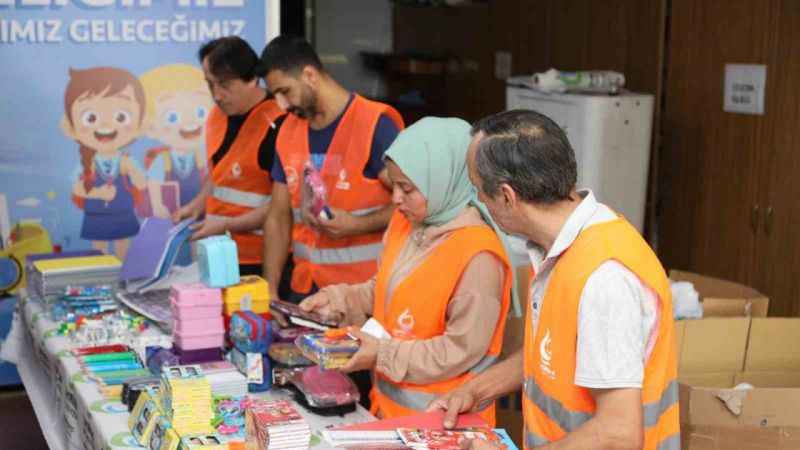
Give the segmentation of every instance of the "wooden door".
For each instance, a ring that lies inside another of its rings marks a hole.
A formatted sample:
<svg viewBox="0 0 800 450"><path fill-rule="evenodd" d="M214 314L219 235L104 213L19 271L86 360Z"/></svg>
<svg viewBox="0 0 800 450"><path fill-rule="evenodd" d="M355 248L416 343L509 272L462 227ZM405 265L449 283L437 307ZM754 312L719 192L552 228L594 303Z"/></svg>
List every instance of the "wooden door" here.
<svg viewBox="0 0 800 450"><path fill-rule="evenodd" d="M765 206L762 216L762 226L759 233L755 266L758 277L754 286L770 297L770 315L783 316L800 316L800 147L800 3L796 0L778 0L776 5L772 29L771 56L767 71L766 116L768 125L764 138L762 157L762 202Z"/></svg>
<svg viewBox="0 0 800 450"><path fill-rule="evenodd" d="M757 200L758 160L765 117L726 113L722 111L724 68L725 63L766 63L768 56L767 48L771 17L770 3L763 0L744 0L733 2L725 0L672 0L667 41L668 54L665 96L665 112L662 124L663 144L660 157L659 253L667 267L688 269L745 283L753 282L752 268L755 257L755 234L751 226L751 214Z"/></svg>

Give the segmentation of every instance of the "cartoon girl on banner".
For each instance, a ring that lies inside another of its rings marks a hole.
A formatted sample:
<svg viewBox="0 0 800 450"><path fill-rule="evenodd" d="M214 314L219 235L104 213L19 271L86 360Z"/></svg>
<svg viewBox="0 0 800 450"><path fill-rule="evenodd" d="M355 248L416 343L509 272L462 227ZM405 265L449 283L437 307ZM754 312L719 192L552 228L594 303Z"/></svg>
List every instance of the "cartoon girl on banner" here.
<svg viewBox="0 0 800 450"><path fill-rule="evenodd" d="M184 64L158 66L139 77L147 97L147 126L145 132L149 137L165 145L148 151L145 158L148 182L148 197L144 204L151 204L151 208L143 207L140 212L143 217L151 215L166 218L181 206L186 205L198 194L207 174L204 139L206 118L212 102L202 70L193 66Z"/></svg>
<svg viewBox="0 0 800 450"><path fill-rule="evenodd" d="M138 79L126 70L112 67L96 67L83 70L70 70L70 79L64 94L65 118L62 127L66 135L79 143L80 167L72 192L74 202L84 213L80 237L91 241L94 248L109 252L110 242L114 241L114 253L123 259L128 249L130 237L136 235L139 229L139 223L134 211L135 204L142 196L141 190L147 186L145 178L137 163L122 150L140 136L145 109L145 93Z"/></svg>

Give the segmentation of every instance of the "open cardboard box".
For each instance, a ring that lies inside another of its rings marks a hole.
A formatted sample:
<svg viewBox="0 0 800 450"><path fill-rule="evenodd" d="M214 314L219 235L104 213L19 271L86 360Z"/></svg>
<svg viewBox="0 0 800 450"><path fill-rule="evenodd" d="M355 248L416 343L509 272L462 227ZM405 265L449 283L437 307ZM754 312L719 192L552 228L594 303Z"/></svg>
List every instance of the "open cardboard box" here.
<svg viewBox="0 0 800 450"><path fill-rule="evenodd" d="M770 300L754 289L741 284L688 272L672 270L668 276L674 281L687 281L692 283L700 295L705 317L701 319L688 319L675 322L675 331L679 360L678 369L680 374L732 372L742 369L749 330L751 317L766 317Z"/></svg>
<svg viewBox="0 0 800 450"><path fill-rule="evenodd" d="M681 382L680 389L682 440L684 450L729 449L755 450L778 449L800 449L800 344L800 318L752 318L749 330L741 368L730 370L683 373L679 376ZM755 389L739 391L732 389L735 385L747 382ZM710 367L722 367L715 361L710 361ZM738 342L731 341L731 345L737 348ZM720 354L726 354L725 348L721 348ZM721 397L729 397L728 404Z"/></svg>

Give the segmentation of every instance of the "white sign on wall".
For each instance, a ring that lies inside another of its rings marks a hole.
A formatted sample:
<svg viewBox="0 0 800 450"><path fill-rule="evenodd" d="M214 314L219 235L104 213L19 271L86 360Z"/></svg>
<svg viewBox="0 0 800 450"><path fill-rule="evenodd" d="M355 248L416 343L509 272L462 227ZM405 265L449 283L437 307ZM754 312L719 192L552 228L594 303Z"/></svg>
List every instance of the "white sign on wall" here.
<svg viewBox="0 0 800 450"><path fill-rule="evenodd" d="M724 92L724 99L723 110L728 112L759 115L764 115L766 76L766 65L732 64L726 64L725 69Z"/></svg>

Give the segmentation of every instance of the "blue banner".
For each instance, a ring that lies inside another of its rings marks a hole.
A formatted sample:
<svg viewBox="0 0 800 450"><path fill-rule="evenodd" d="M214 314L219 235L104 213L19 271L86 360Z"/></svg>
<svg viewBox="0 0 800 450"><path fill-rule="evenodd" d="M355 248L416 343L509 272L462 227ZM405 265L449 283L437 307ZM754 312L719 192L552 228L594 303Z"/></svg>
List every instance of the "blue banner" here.
<svg viewBox="0 0 800 450"><path fill-rule="evenodd" d="M196 54L204 42L227 35L240 35L259 53L269 38L277 34L277 0L0 0L0 144L0 231L7 235L8 226L27 221L40 222L49 232L52 242L65 250L95 247L121 254L143 218L152 215L164 216L194 196L206 172L204 137L205 118L212 103Z"/></svg>

